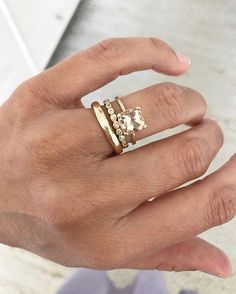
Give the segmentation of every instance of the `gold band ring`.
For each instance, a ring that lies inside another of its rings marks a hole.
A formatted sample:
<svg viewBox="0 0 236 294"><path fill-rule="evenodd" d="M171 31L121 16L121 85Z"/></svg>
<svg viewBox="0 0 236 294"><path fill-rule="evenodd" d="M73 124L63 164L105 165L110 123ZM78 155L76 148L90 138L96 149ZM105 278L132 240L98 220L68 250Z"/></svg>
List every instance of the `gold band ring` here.
<svg viewBox="0 0 236 294"><path fill-rule="evenodd" d="M121 144L108 120L99 102L96 101L92 103L91 106L100 125L108 140L111 145L117 154L121 154L123 151L122 145Z"/></svg>

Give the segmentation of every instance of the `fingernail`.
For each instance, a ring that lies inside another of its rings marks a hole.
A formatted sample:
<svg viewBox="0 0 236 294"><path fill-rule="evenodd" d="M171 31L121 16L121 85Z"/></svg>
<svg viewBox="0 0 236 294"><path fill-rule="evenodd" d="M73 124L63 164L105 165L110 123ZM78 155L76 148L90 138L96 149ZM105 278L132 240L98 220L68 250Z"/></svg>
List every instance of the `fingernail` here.
<svg viewBox="0 0 236 294"><path fill-rule="evenodd" d="M220 273L218 273L216 274L214 275L220 278L225 279L226 279L230 277L230 275L225 275Z"/></svg>
<svg viewBox="0 0 236 294"><path fill-rule="evenodd" d="M224 273L220 272L222 273L219 272L214 275L223 279L226 279L232 276L233 272L232 264L230 263L227 269L225 269Z"/></svg>
<svg viewBox="0 0 236 294"><path fill-rule="evenodd" d="M223 275L218 273L219 274L216 274L217 277L224 278L224 276Z"/></svg>
<svg viewBox="0 0 236 294"><path fill-rule="evenodd" d="M191 64L191 60L190 57L189 57L186 55L182 53L176 52L176 54L180 62L189 66Z"/></svg>
<svg viewBox="0 0 236 294"><path fill-rule="evenodd" d="M218 121L218 119L216 117L210 116L208 116L205 118L216 121L217 123Z"/></svg>

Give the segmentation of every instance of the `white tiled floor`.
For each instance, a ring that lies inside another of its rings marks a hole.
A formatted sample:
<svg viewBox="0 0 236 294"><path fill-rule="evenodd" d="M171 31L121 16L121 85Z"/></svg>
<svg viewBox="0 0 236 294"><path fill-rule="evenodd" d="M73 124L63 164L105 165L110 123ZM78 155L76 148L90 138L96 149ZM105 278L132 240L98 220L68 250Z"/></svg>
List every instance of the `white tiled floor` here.
<svg viewBox="0 0 236 294"><path fill-rule="evenodd" d="M67 32L53 60L55 62L104 38L111 36L158 36L172 45L177 49L190 55L192 59L192 66L190 71L186 76L179 78L171 78L162 76L149 72L134 74L129 77L123 77L87 97L87 104L95 96L101 97L127 93L160 81L173 81L193 87L201 91L207 100L210 114L218 119L225 133L225 145L210 168L209 173L221 165L236 151L236 82L235 78L236 70L235 38L236 18L236 2L232 0L224 1L220 0L210 1L181 0L167 1L163 0L133 1L103 0L88 0L83 2L79 11ZM53 293L53 290L70 270L50 263L28 253L14 249L2 248L0 252L0 293L7 294L17 293L28 294L34 293L38 294ZM180 288L185 287L198 289L200 294L236 294L236 275L225 281L197 273L187 273L175 274L166 274L171 294L176 294ZM235 247L236 239L236 220L222 227L215 229L204 234L205 238L215 243L228 253L236 269L236 251ZM169 134L173 131L169 131L165 134Z"/></svg>

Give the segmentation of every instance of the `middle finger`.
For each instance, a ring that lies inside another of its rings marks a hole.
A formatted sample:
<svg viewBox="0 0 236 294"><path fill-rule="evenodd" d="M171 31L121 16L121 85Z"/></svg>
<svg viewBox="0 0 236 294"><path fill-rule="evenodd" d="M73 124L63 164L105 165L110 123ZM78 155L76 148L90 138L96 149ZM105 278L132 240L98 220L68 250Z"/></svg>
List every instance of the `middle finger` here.
<svg viewBox="0 0 236 294"><path fill-rule="evenodd" d="M122 97L121 98L126 108L131 109L140 106L146 123L148 127L140 132L135 133L137 140L141 139L167 129L175 127L182 124L200 122L205 114L206 110L206 103L203 97L195 90L172 83L166 83L161 83L133 93L129 95ZM117 113L121 112L119 105L115 102L112 103Z"/></svg>
<svg viewBox="0 0 236 294"><path fill-rule="evenodd" d="M172 83L161 83L122 97L122 100L126 108L134 108L140 105L147 127L141 131L136 133L136 139L138 140L170 128L183 124L200 122L205 114L206 110L206 103L201 95L197 92L189 88L180 86ZM94 146L94 153L96 153L108 155L113 153L114 151L112 147L106 139L102 130L97 122L92 109L82 109L83 113L87 117L84 119L88 122L87 126L87 130L91 135L92 139L97 142ZM121 109L116 101L112 102L116 114L120 113ZM129 135L126 140L130 141ZM105 106L104 109L106 111Z"/></svg>
<svg viewBox="0 0 236 294"><path fill-rule="evenodd" d="M119 201L125 201L130 203L132 207L137 205L149 199L163 194L186 182L204 174L213 159L221 146L223 142L223 137L222 132L217 123L211 119L206 119L200 124L181 133L159 141L150 144L119 156L105 160L103 165L105 172L109 170L109 177L113 176L114 180L118 187L114 187L120 196Z"/></svg>

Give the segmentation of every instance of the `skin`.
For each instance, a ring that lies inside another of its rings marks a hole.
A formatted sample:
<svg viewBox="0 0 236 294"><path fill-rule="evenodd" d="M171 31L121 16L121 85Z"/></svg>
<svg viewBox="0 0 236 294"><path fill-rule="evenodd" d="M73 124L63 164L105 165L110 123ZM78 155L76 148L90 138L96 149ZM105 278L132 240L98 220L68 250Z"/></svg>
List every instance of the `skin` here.
<svg viewBox="0 0 236 294"><path fill-rule="evenodd" d="M219 249L196 236L204 231L227 222L235 216L236 206L236 158L232 157L224 166L212 174L183 188L177 188L187 182L203 175L223 143L222 131L216 122L205 118L206 104L202 96L194 90L171 83L158 84L123 97L123 101L127 107L141 106L148 128L137 134L137 140L145 137L182 124L190 125L189 129L183 132L118 156L115 155L99 125L92 110L83 108L81 97L119 77L135 71L151 69L167 75L180 75L186 72L189 66L188 60L182 58L166 44L156 38L127 38L106 40L68 59L19 86L0 110L0 242L8 245L22 248L64 265L87 267L100 269L129 268L155 269L180 271L189 270L199 270L226 278L231 274L231 265L224 253Z"/></svg>

